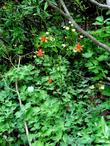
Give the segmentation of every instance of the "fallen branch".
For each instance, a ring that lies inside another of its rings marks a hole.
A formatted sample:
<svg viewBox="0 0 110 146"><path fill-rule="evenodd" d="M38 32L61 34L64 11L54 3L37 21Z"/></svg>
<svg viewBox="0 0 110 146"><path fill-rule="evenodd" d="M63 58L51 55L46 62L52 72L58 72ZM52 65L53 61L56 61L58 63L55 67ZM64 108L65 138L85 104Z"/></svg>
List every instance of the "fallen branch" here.
<svg viewBox="0 0 110 146"><path fill-rule="evenodd" d="M59 0L64 10L64 11L59 8L55 5L53 4L48 0L47 0L50 6L57 10L58 11L65 17L70 21L71 21L71 22L74 26L76 30L88 38L94 43L98 46L103 48L109 52L110 52L110 47L103 43L99 41L94 37L84 30L78 25L70 14L70 13L67 8L63 0Z"/></svg>

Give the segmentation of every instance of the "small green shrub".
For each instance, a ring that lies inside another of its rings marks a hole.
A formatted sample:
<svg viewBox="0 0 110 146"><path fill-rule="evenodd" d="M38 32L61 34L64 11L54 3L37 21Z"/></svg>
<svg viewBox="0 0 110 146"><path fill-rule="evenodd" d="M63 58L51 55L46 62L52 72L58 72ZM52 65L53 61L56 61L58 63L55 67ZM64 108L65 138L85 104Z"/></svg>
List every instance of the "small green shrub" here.
<svg viewBox="0 0 110 146"><path fill-rule="evenodd" d="M4 2L0 10L1 19L0 30L0 54L1 60L0 69L0 80L1 78L0 87L1 90L0 95L0 103L1 107L0 114L0 145L5 146L28 146L28 137L33 146L59 146L96 145L100 144L102 145L110 143L110 136L109 132L110 128L109 121L107 121L108 115L106 117L101 114L105 109L109 109L110 100L106 97L110 95L109 86L105 86L104 82L106 81L109 74L109 53L94 45L86 38L78 33L70 22L66 22L66 24L60 23L57 27L52 24L55 19L55 24L63 20L59 14L60 13L55 14L52 9L50 9L45 1L39 0L41 1L34 0L30 1L24 0L19 2L11 1ZM90 31L103 42L103 38L109 44L108 40L109 32L109 26L106 26L102 29L97 29L97 31ZM51 23L46 21L51 18L51 14L48 12L53 12L55 16ZM27 137L24 125L25 121L27 123L29 134Z"/></svg>

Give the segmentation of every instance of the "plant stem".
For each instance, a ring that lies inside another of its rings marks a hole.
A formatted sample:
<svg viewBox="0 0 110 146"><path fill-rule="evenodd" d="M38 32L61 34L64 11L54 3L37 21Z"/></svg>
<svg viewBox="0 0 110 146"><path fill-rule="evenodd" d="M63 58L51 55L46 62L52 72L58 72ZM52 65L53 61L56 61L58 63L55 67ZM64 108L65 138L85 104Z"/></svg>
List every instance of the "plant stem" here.
<svg viewBox="0 0 110 146"><path fill-rule="evenodd" d="M18 87L18 81L16 81L15 84L16 91L18 98L20 107L21 109L23 105L21 99L21 98ZM29 138L29 132L27 124L25 120L24 121L24 126L27 138L29 146L32 146L31 142ZM21 58L21 56L19 56L18 67L17 68L19 69Z"/></svg>

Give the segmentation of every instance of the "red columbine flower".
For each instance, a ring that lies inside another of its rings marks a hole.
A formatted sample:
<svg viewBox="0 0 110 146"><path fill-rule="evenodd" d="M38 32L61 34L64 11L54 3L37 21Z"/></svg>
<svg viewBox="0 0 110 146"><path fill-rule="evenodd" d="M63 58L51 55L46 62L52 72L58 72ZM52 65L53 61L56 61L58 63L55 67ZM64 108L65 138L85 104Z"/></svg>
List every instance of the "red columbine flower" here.
<svg viewBox="0 0 110 146"><path fill-rule="evenodd" d="M82 51L83 45L82 47L80 43L77 43L75 47L75 51L77 52L81 52Z"/></svg>
<svg viewBox="0 0 110 146"><path fill-rule="evenodd" d="M44 55L44 51L42 49L38 49L40 50L36 51L36 55L39 57L45 56Z"/></svg>
<svg viewBox="0 0 110 146"><path fill-rule="evenodd" d="M47 37L45 36L41 36L40 38L41 42L47 42Z"/></svg>

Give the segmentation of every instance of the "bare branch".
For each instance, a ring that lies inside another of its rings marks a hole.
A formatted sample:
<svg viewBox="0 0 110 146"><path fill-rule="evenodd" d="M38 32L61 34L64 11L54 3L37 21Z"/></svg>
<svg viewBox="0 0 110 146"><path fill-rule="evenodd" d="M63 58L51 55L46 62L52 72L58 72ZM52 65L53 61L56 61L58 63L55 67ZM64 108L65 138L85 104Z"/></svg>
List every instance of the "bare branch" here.
<svg viewBox="0 0 110 146"><path fill-rule="evenodd" d="M94 43L98 46L103 48L109 52L110 52L110 47L103 43L102 43L95 38L80 27L75 21L70 14L70 13L67 8L63 0L59 0L64 10L64 13L62 13L64 17L66 17L70 22L71 20L71 22L74 26L76 30L88 38ZM56 9L56 5L55 7L53 7L53 3L51 6L60 12L63 10L59 10L59 8ZM50 2L49 3L50 5Z"/></svg>
<svg viewBox="0 0 110 146"><path fill-rule="evenodd" d="M106 4L102 4L97 2L98 1L92 0L90 0L90 2L98 6L103 8L110 9L110 6Z"/></svg>

